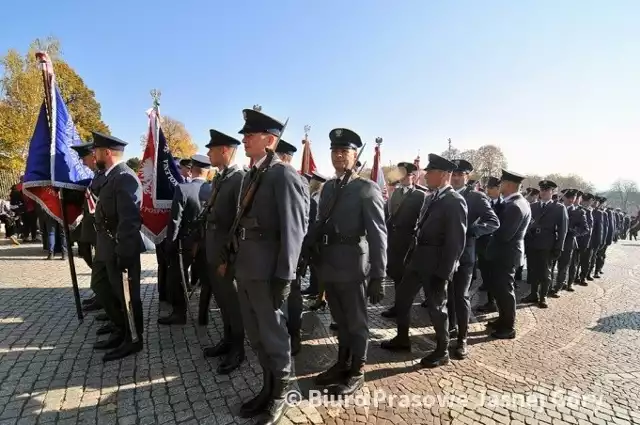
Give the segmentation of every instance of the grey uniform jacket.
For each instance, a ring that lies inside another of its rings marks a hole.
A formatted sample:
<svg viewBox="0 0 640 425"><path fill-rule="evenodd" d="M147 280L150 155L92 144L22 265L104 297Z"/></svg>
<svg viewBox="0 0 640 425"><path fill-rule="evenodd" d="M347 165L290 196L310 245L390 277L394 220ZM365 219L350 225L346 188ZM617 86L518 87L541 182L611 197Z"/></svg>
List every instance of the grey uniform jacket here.
<svg viewBox="0 0 640 425"><path fill-rule="evenodd" d="M207 262L215 266L221 265L224 250L229 241L229 232L235 218L237 207L237 203L243 178L245 174L245 170L236 165L228 167L225 171L216 175L212 184L212 189L218 187L214 204L210 206L207 216L206 231L206 248Z"/></svg>
<svg viewBox="0 0 640 425"><path fill-rule="evenodd" d="M388 235L387 256L387 270L389 270L390 274L394 274L404 268L404 258L413 240L413 234L420 212L425 201L426 193L414 187L407 189L407 193L403 193L401 189L396 189L387 203L385 210L386 227Z"/></svg>
<svg viewBox="0 0 640 425"><path fill-rule="evenodd" d="M176 243L180 238L182 241L182 247L186 250L191 249L195 240L197 233L192 227L194 222L202 210L203 206L200 192L203 187L207 188L205 180L197 178L188 183L184 183L180 184L175 187L171 210L171 219L169 222L167 232L167 243Z"/></svg>
<svg viewBox="0 0 640 425"><path fill-rule="evenodd" d="M568 228L568 214L564 205L550 201L543 209L541 202L537 201L531 205L531 222L525 238L526 250L532 249L562 251Z"/></svg>
<svg viewBox="0 0 640 425"><path fill-rule="evenodd" d="M475 263L476 257L476 239L491 234L499 228L500 222L497 215L491 205L489 197L483 193L476 191L469 187L466 187L461 194L464 198L467 204L468 213L467 216L467 237L464 251L460 260L460 264L471 264Z"/></svg>
<svg viewBox="0 0 640 425"><path fill-rule="evenodd" d="M500 221L500 227L492 235L491 239L488 244L486 256L488 260L506 267L517 267L521 264L524 253L524 239L531 220L531 208L529 202L519 193L510 198L502 201L498 210L498 217Z"/></svg>
<svg viewBox="0 0 640 425"><path fill-rule="evenodd" d="M116 256L124 258L137 256L145 250L140 232L141 228L141 221L140 208L142 200L142 187L135 172L124 163L119 163L105 175L105 180L100 190L99 199L96 206L95 219L97 230L97 238L95 260L109 262L114 260Z"/></svg>
<svg viewBox="0 0 640 425"><path fill-rule="evenodd" d="M324 227L320 230L320 248L319 277L325 281L336 282L363 281L367 276L373 278L384 278L386 274L387 256L387 233L384 215L384 201L380 188L370 180L352 176L351 180L344 186L339 198L335 203L329 219ZM327 212L329 202L334 198L339 180L334 178L324 184L318 205L318 217L324 217Z"/></svg>
<svg viewBox="0 0 640 425"><path fill-rule="evenodd" d="M250 280L267 280L277 278L294 281L304 237L308 229L308 218L310 205L308 184L291 165L285 164L275 156L271 165L263 174L250 209L241 220L238 244L239 246L235 266L237 279ZM242 197L249 185L253 170L245 175L241 192Z"/></svg>
<svg viewBox="0 0 640 425"><path fill-rule="evenodd" d="M578 248L577 238L585 235L589 235L590 230L591 230L587 220L586 213L583 209L575 206L571 206L567 208L568 216L568 228L566 238L565 237L564 249L574 249Z"/></svg>
<svg viewBox="0 0 640 425"><path fill-rule="evenodd" d="M83 207L83 217L81 227L80 241L94 245L96 244L96 240L95 217L94 218L95 211L90 211L89 205L89 201L85 200ZM92 202L95 204L98 198L100 189L105 180L104 171L98 171L92 180L87 191L87 196L92 196Z"/></svg>
<svg viewBox="0 0 640 425"><path fill-rule="evenodd" d="M581 206L578 208L584 212L587 225L587 232L580 236L576 237L577 243L577 248L583 250L589 248L592 237L595 233L593 210Z"/></svg>
<svg viewBox="0 0 640 425"><path fill-rule="evenodd" d="M434 199L432 196L426 199L418 220L419 226L416 237L417 242L410 259L407 268L417 271L422 276L427 279L433 276L446 280L451 280L455 271L466 244L467 219L467 203L462 196L448 186Z"/></svg>
<svg viewBox="0 0 640 425"><path fill-rule="evenodd" d="M604 214L600 209L594 208L591 210L593 218L593 228L591 238L589 242L589 248L597 249L602 246L605 240L606 231L606 227L604 221Z"/></svg>

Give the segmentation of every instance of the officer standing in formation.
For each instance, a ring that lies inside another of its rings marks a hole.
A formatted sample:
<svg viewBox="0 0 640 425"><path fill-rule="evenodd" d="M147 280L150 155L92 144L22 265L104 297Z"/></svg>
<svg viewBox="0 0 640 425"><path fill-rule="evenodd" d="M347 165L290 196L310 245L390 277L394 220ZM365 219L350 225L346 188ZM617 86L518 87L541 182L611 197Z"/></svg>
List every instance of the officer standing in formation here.
<svg viewBox="0 0 640 425"><path fill-rule="evenodd" d="M306 176L309 181L310 197L309 229L313 226L316 220L318 212L318 206L320 195L323 185L327 182L327 178L314 170L311 174ZM309 272L310 276L309 281L309 285L306 289L302 291L302 295L315 296L319 296L321 291L318 276L316 264L312 263L309 266ZM318 302L315 307L319 307ZM306 274L305 271L302 272Z"/></svg>
<svg viewBox="0 0 640 425"><path fill-rule="evenodd" d="M494 298L489 288L488 284L491 280L489 263L486 254L487 245L491 239L491 233L478 238L476 242L477 263L482 277L483 282L480 289L487 292L487 303L478 309L479 312L488 313L497 311ZM500 191L500 180L493 176L488 178L486 186L486 193L489 198L492 209L498 216L503 203L502 197Z"/></svg>
<svg viewBox="0 0 640 425"><path fill-rule="evenodd" d="M552 282L552 262L560 257L568 229L568 215L564 205L552 202L553 190L558 187L553 181L543 180L539 183L540 191L540 201L531 204L531 223L527 231L525 242L528 276L527 280L531 287L531 294L522 300L527 303L536 303L541 308L548 308L546 300Z"/></svg>
<svg viewBox="0 0 640 425"><path fill-rule="evenodd" d="M94 345L95 349L109 349L102 360L106 361L120 359L141 350L143 345L143 312L140 294L140 276L141 270L140 255L144 248L140 232L141 228L140 208L142 200L142 187L135 173L123 161L123 152L127 143L113 137L93 132L93 138L97 167L104 171L104 180L101 186L95 212L95 221L97 232L95 257L92 269L92 288L114 327L109 338ZM129 295L133 319L133 323L129 323L125 301L123 282L124 276L128 276Z"/></svg>
<svg viewBox="0 0 640 425"><path fill-rule="evenodd" d="M426 367L435 367L449 363L448 347L449 343L447 304L447 285L452 279L465 246L467 226L467 206L464 198L451 187L451 174L456 168L456 164L435 154L430 154L426 177L427 186L434 194L426 200L416 226L414 247L407 254L408 262L404 276L396 292L395 305L397 313L397 336L390 340L382 343L382 349L409 351L411 344L409 336L411 305L420 288L424 287L428 311L436 333L437 347L433 352L421 360L421 364Z"/></svg>
<svg viewBox="0 0 640 425"><path fill-rule="evenodd" d="M325 184L320 195L317 218L319 225L316 233L309 236L318 238L311 244L319 244L316 250L320 255L319 277L325 286L326 294L332 315L338 327L338 360L333 366L316 377L316 384L329 387L330 392L339 395L349 395L361 388L364 382L364 367L367 357L369 334L367 312L367 298L373 304L379 303L384 297L383 282L387 260L387 234L384 216L384 200L379 186L370 180L360 178L354 171L358 150L362 145L361 137L349 129L337 128L330 131L331 151L331 160L337 176Z"/></svg>
<svg viewBox="0 0 640 425"><path fill-rule="evenodd" d="M211 193L206 205L206 254L208 266L209 285L201 287L200 309L207 311L211 292L221 312L223 328L223 339L213 346L204 349L204 354L208 357L224 357L217 369L218 373L227 374L239 367L245 358L244 345L244 328L238 295L238 290L235 280L235 268L233 264L229 264L223 274L218 270L223 261L223 252L229 241L229 233L236 214L236 208L245 171L237 165L232 165L237 149L241 142L234 138L214 129L210 131L210 142L206 145L211 165L219 169L213 181Z"/></svg>
<svg viewBox="0 0 640 425"><path fill-rule="evenodd" d="M404 175L397 188L393 192L385 208L385 216L388 235L387 258L387 276L392 279L396 288L401 283L405 267L405 255L413 241L413 232L426 196L425 192L416 188L414 184L415 173L418 169L413 163L401 162L397 166ZM396 308L393 306L382 313L383 317L392 318L396 317Z"/></svg>
<svg viewBox="0 0 640 425"><path fill-rule="evenodd" d="M585 211L588 225L592 232L582 236L578 240L578 247L580 254L580 265L578 274L579 278L578 284L585 286L587 285L587 280L593 280L591 273L592 262L594 261L594 252L602 245L603 237L603 229L601 212L593 207L594 206L596 197L589 193L584 193L582 199L582 207Z"/></svg>
<svg viewBox="0 0 640 425"><path fill-rule="evenodd" d="M210 160L204 155L194 155L191 159L191 181L175 186L171 210L171 216L165 241L165 252L169 255L168 282L169 297L173 308L171 315L158 318L158 324L164 325L181 324L186 324L186 296L190 288L189 277L189 268L198 269L206 265L202 260L198 261L194 255L194 249L198 243L199 231L194 226L203 209L204 200L208 199L211 188L205 177L210 167Z"/></svg>
<svg viewBox="0 0 640 425"><path fill-rule="evenodd" d="M457 343L454 353L455 357L459 359L467 358L467 346L468 326L471 310L469 291L472 280L472 275L476 261L476 238L492 234L500 226L500 222L495 212L492 208L488 197L481 192L474 190L473 186L468 184L469 174L473 171L473 167L468 161L460 159L453 161L456 166L451 179L452 187L465 199L467 206L467 224L465 248L460 258L458 267L448 287L448 302L447 306L449 318L449 337L457 337Z"/></svg>
<svg viewBox="0 0 640 425"><path fill-rule="evenodd" d="M529 203L520 193L520 189L524 176L503 169L500 186L503 199L497 215L501 225L492 235L486 249L486 258L488 262L490 280L488 291L494 297L499 315L497 319L487 323L487 327L492 331L492 336L499 339L511 339L516 337L515 327L516 313L515 280L516 270L522 262L525 249L524 242L525 234L531 220L531 211Z"/></svg>
<svg viewBox="0 0 640 425"><path fill-rule="evenodd" d="M576 200L582 196L582 192L571 189L565 189L561 192L563 195L563 200L568 216L568 226L563 248L557 264L558 270L556 281L549 294L552 298L558 298L561 290L566 289L570 291L574 279L569 272L573 260L574 252L578 246L577 238L587 234L592 230L588 226L586 212L574 205Z"/></svg>
<svg viewBox="0 0 640 425"><path fill-rule="evenodd" d="M246 154L255 162L252 170L244 177L238 201L241 208L245 206L244 215L240 216L235 273L244 325L251 344L257 352L264 378L263 387L257 396L241 406L242 417L251 417L265 412L267 423L277 423L283 415L286 407L285 396L289 388L292 369L291 345L285 315L285 303L291 287L291 283L295 278L303 240L308 228L309 200L308 184L291 166L282 162L273 152L284 128L282 123L258 111L246 109L244 113L245 124L241 131ZM252 197L250 205L243 205L248 194ZM260 179L259 185L255 186L256 179Z"/></svg>

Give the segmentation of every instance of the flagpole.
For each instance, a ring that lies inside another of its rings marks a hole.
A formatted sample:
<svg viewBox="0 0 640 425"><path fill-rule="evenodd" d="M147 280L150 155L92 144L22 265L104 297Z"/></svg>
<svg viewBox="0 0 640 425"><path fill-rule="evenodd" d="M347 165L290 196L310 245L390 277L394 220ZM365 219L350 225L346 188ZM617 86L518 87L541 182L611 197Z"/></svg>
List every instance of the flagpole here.
<svg viewBox="0 0 640 425"><path fill-rule="evenodd" d="M62 215L63 232L67 247L67 256L71 277L77 316L80 323L83 323L83 318L80 296L74 259L69 225L65 205L65 200L62 188L54 188L53 183L54 176L52 172L51 176L52 180L52 188L57 191ZM52 128L52 112L51 83L47 68L49 63L53 66L51 62L47 62L43 53L40 52L35 55L40 62L42 67L42 73L45 92L45 102L47 106L49 126L49 130ZM55 143L51 137L50 143Z"/></svg>

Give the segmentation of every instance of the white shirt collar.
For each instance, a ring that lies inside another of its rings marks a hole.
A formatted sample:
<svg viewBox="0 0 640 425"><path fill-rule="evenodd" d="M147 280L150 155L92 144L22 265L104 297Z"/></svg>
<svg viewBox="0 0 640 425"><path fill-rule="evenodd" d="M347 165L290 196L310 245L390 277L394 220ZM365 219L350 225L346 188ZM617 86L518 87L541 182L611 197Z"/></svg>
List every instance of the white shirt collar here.
<svg viewBox="0 0 640 425"><path fill-rule="evenodd" d="M509 201L519 194L518 192L514 192L513 194L503 197L503 202L505 202L505 203Z"/></svg>
<svg viewBox="0 0 640 425"><path fill-rule="evenodd" d="M266 159L267 157L266 153L262 158L254 163L254 166L257 168L259 168ZM274 154L274 160L276 156Z"/></svg>
<svg viewBox="0 0 640 425"><path fill-rule="evenodd" d="M106 170L105 175L106 176L108 175L111 170L121 163L125 162L123 161L125 160L120 160L116 162L110 167L110 168Z"/></svg>
<svg viewBox="0 0 640 425"><path fill-rule="evenodd" d="M456 190L459 194L463 194L462 193L466 188L466 186L462 186L462 187L458 189L453 189Z"/></svg>
<svg viewBox="0 0 640 425"><path fill-rule="evenodd" d="M446 185L438 189L436 193L436 198L439 198L443 193L445 191L452 186L449 184Z"/></svg>

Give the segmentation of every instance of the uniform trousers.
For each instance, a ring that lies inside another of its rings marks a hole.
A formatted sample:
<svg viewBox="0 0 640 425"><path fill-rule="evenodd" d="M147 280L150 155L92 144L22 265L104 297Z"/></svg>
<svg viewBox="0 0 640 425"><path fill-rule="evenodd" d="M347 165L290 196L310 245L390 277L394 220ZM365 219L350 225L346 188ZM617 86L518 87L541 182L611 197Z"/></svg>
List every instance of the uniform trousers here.
<svg viewBox="0 0 640 425"><path fill-rule="evenodd" d="M498 323L503 330L511 331L515 329L516 307L516 300L514 288L515 283L516 265L505 262L498 259L490 261L489 265L490 271L489 289L495 300L497 309L499 314Z"/></svg>
<svg viewBox="0 0 640 425"><path fill-rule="evenodd" d="M603 267L606 260L606 252L609 245L604 245L598 252L596 257L595 266L595 270L596 274L601 272Z"/></svg>
<svg viewBox="0 0 640 425"><path fill-rule="evenodd" d="M291 283L291 289L287 300L288 316L288 330L291 336L299 333L301 329L302 316L303 310L303 302L301 288L301 278L296 278Z"/></svg>
<svg viewBox="0 0 640 425"><path fill-rule="evenodd" d="M447 309L447 282L440 279L433 275L421 275L417 270L407 269L400 284L397 288L396 293L395 304L397 312L397 324L399 329L410 327L410 322L411 308L414 300L420 289L424 288L428 312L435 331L438 345L437 350L442 351L446 351L449 343L449 321Z"/></svg>
<svg viewBox="0 0 640 425"><path fill-rule="evenodd" d="M587 276L589 276L591 272L591 265L594 251L592 247L589 247L585 249L580 251L580 268L579 277L581 282L586 280Z"/></svg>
<svg viewBox="0 0 640 425"><path fill-rule="evenodd" d="M325 284L326 295L333 319L338 326L338 343L340 348L346 349L351 353L351 358L363 363L366 362L368 349L369 334L367 308L366 281L359 281L337 282L327 281Z"/></svg>
<svg viewBox="0 0 640 425"><path fill-rule="evenodd" d="M495 298L492 292L491 285L491 279L492 281L491 272L493 267L490 261L486 257L485 253L478 251L478 267L480 271L482 279L483 284L486 288L487 294L487 303L495 303Z"/></svg>
<svg viewBox="0 0 640 425"><path fill-rule="evenodd" d="M130 337L130 332L127 323L126 311L124 305L123 277L122 272L118 270L116 260L108 261L94 260L92 269L91 282L91 287L105 311L111 322ZM138 255L128 273L130 294L135 326L139 337L143 334L143 314L142 303L140 293L140 273L141 269L140 258Z"/></svg>
<svg viewBox="0 0 640 425"><path fill-rule="evenodd" d="M582 255L585 249L574 249L573 252L568 274L567 288L571 288L576 281L579 277L579 270L580 268Z"/></svg>
<svg viewBox="0 0 640 425"><path fill-rule="evenodd" d="M168 272L168 278L167 282L168 286L167 290L168 300L172 305L174 312L183 313L186 311L186 303L182 279L184 274L186 288L190 288L189 279L189 269L194 261L190 250L186 250L182 255L183 267L183 275L180 271L180 260L179 253L175 253L169 257Z"/></svg>
<svg viewBox="0 0 640 425"><path fill-rule="evenodd" d="M568 248L565 244L565 248L562 252L557 262L558 271L556 278L556 283L552 290L557 291L561 291L565 284L569 270L573 257L574 249Z"/></svg>
<svg viewBox="0 0 640 425"><path fill-rule="evenodd" d="M551 250L539 249L531 249L526 251L527 263L527 272L528 270L527 280L531 287L531 294L541 299L546 299L551 283L551 273L552 261Z"/></svg>
<svg viewBox="0 0 640 425"><path fill-rule="evenodd" d="M156 255L158 267L157 279L158 293L160 301L168 301L167 293L167 289L168 267L169 262L167 258L167 254L164 247L164 243L156 244Z"/></svg>
<svg viewBox="0 0 640 425"><path fill-rule="evenodd" d="M287 327L286 311L287 311L286 301L288 294L273 296L269 280L237 279L239 302L245 329L251 345L256 352L260 363L263 369L270 372L276 380L288 379L291 374L292 364L290 338Z"/></svg>
<svg viewBox="0 0 640 425"><path fill-rule="evenodd" d="M79 256L83 259L89 268L91 268L93 263L92 244L89 242L78 241L78 252Z"/></svg>
<svg viewBox="0 0 640 425"><path fill-rule="evenodd" d="M234 279L235 271L232 266L227 270L225 276L221 276L217 270L220 263L219 259L215 259L217 261L208 263L208 273L200 273L201 285L201 306L200 310L202 315L204 308L208 309L210 294L212 293L221 314L223 326L223 342L230 344L236 344L241 347L244 343L244 331L243 318L240 305L237 285ZM207 299L206 303L206 307L203 307L203 299Z"/></svg>
<svg viewBox="0 0 640 425"><path fill-rule="evenodd" d="M468 326L471 309L470 304L469 290L472 280L474 267L474 263L461 263L455 273L452 281L448 285L448 299L447 306L449 322L449 329L455 329L457 324L458 332L458 339L466 339L468 332Z"/></svg>

